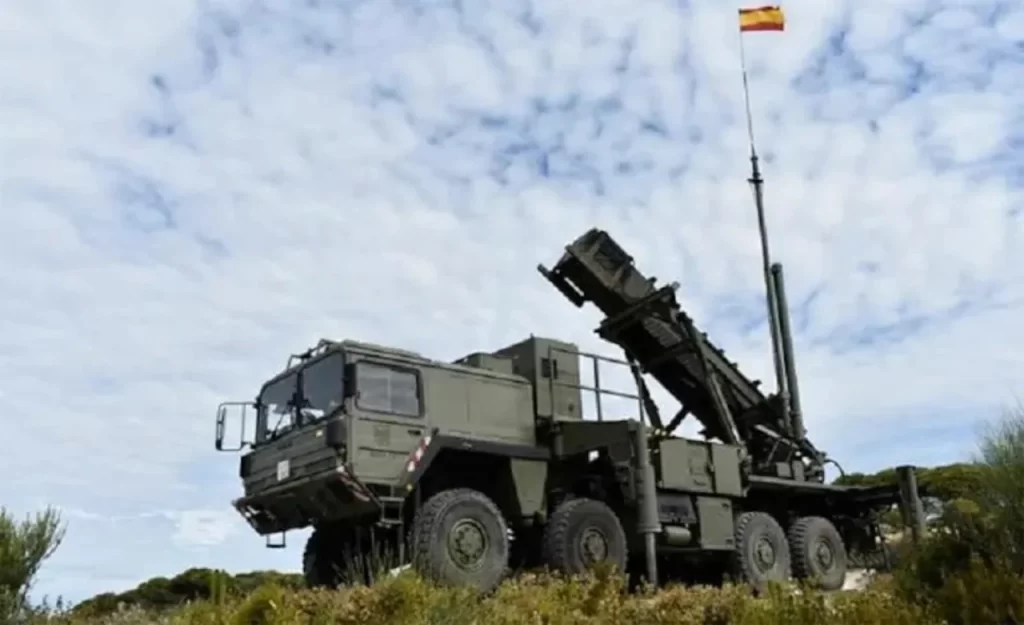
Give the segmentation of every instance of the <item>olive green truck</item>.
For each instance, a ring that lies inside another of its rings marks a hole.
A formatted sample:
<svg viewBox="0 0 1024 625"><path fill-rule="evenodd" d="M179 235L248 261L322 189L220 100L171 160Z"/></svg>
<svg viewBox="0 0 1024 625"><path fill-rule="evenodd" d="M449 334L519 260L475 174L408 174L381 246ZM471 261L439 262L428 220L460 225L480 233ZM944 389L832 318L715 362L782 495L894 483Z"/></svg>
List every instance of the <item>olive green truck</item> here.
<svg viewBox="0 0 1024 625"><path fill-rule="evenodd" d="M892 487L845 487L825 483L826 456L810 442L803 427L780 266L773 267L772 295L780 308L779 392L766 394L700 332L675 300L676 284L659 287L635 268L633 260L606 232L593 228L568 245L554 268L538 270L577 307L592 303L605 316L595 333L624 352L621 360L581 352L571 343L533 336L497 351L473 353L449 364L408 351L348 340L326 340L289 359L287 368L264 384L254 402L227 402L218 407L216 448L242 452L239 470L245 493L233 505L268 545L289 530L313 527L304 551L303 570L309 585L333 585L367 579L365 568L351 566L367 554L389 552L393 565L408 565L434 581L492 590L511 570L542 566L572 575L604 560L638 580L727 578L756 585L793 578L806 579L826 589L839 589L852 562L875 561L886 552L879 528L879 514L898 504L910 520L920 524L920 502L911 467L901 468L902 484ZM628 370L637 392L624 393L601 388L599 363ZM636 419L610 420L603 415L601 397L625 397L636 405ZM653 381L678 401L681 409L669 419L662 416L648 389ZM673 434L691 416L703 427L701 441ZM237 419L241 429L235 445L226 445L226 431ZM597 397L595 414L583 415L584 393Z"/></svg>

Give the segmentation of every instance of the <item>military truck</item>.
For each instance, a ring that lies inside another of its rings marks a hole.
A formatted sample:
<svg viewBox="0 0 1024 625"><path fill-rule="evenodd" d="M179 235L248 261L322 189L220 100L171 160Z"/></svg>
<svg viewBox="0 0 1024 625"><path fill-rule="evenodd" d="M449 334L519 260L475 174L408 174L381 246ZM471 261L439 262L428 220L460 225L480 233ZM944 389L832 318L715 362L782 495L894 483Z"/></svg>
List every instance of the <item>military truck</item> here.
<svg viewBox="0 0 1024 625"><path fill-rule="evenodd" d="M434 360L414 352L349 340L325 340L290 359L285 369L264 384L253 402L228 402L218 407L216 447L224 451L227 420L241 415L240 473L245 494L233 504L258 534L271 537L299 528L313 527L303 555L303 570L309 585L334 585L366 579L352 573L347 560L385 546L403 563L437 582L493 589L513 568L541 566L574 575L601 561L657 585L659 570L668 575L700 572L759 585L796 576L833 590L842 586L851 559L880 554L879 514L897 504L914 520L920 506L910 467L900 488L842 487L825 483L826 456L805 435L786 316L782 316L787 394L766 394L700 332L676 301L677 284L658 287L608 233L593 228L569 244L553 269L537 269L578 308L591 303L605 315L596 334L624 352L622 360L583 352L570 342L533 336L495 351L472 353L451 363ZM633 394L601 387L598 362L627 369L637 389ZM636 401L636 418L605 419L600 399L609 395ZM647 381L655 380L683 406L667 423L651 395ZM687 439L674 433L689 416L703 425L702 439ZM773 267L775 298L785 310L780 268ZM596 397L596 415L583 415L584 391ZM583 384L583 362L594 367L593 383Z"/></svg>

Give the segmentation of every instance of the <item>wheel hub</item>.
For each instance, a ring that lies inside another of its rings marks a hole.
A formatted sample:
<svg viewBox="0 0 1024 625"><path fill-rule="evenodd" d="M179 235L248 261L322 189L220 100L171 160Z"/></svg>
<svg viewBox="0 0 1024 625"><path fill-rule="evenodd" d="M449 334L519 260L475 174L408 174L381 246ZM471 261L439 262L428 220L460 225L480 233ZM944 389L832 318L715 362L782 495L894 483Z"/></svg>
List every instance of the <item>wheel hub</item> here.
<svg viewBox="0 0 1024 625"><path fill-rule="evenodd" d="M830 545L825 540L818 543L815 553L816 559L823 569L830 569L835 559L835 555Z"/></svg>
<svg viewBox="0 0 1024 625"><path fill-rule="evenodd" d="M580 551L584 561L590 563L599 562L607 559L608 549L608 541L602 532L595 528L589 528L581 534L580 541Z"/></svg>
<svg viewBox="0 0 1024 625"><path fill-rule="evenodd" d="M482 525L474 519L461 519L454 524L448 534L448 551L454 563L464 569L472 569L480 566L489 545L486 532Z"/></svg>
<svg viewBox="0 0 1024 625"><path fill-rule="evenodd" d="M766 538L762 538L757 543L755 549L755 553L759 567L763 570L769 570L775 565L776 559L776 554L774 546L771 541Z"/></svg>

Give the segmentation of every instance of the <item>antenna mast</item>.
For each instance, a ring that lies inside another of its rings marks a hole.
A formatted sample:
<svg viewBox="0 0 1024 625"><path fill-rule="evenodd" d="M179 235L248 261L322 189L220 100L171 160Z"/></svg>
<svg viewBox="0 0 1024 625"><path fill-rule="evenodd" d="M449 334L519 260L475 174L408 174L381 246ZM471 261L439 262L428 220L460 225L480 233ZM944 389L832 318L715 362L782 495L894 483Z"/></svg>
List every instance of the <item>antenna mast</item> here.
<svg viewBox="0 0 1024 625"><path fill-rule="evenodd" d="M750 155L751 175L748 180L753 190L759 230L770 334L772 343L777 392L782 404L782 410L788 429L793 432L788 379L784 356L781 333L779 304L772 274L772 268L763 199L763 180L761 176L753 129L743 35L744 31L769 30L782 30L783 24L781 10L776 7L764 7L757 9L740 9L740 21L739 40L741 67Z"/></svg>

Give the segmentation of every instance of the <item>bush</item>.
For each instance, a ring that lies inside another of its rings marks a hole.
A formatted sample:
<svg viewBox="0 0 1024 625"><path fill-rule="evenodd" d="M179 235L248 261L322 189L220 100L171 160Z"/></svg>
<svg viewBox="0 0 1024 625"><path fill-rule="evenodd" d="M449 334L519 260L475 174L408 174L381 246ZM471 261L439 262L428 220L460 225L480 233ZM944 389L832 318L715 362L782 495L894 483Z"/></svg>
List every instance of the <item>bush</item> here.
<svg viewBox="0 0 1024 625"><path fill-rule="evenodd" d="M0 624L23 618L31 610L28 601L28 594L43 562L51 557L63 539L65 530L56 511L50 508L32 517L28 517L19 523L5 508L0 507Z"/></svg>
<svg viewBox="0 0 1024 625"><path fill-rule="evenodd" d="M973 491L946 502L932 533L908 555L894 576L894 583L899 595L906 601L928 606L939 617L951 625L1001 625L1024 622L1024 411L1019 406L981 436L979 456L974 463L976 480Z"/></svg>
<svg viewBox="0 0 1024 625"><path fill-rule="evenodd" d="M335 590L292 590L273 584L264 585L243 599L233 597L221 602L199 601L164 612L128 609L97 619L73 618L58 625L139 625L157 623L172 625L456 625L620 625L780 625L934 625L938 623L921 608L900 600L887 588L828 595L806 589L796 593L792 587L774 587L763 597L755 597L746 587L674 587L631 594L626 591L626 579L599 570L593 575L568 578L544 575L527 575L507 581L488 597L470 590L434 587L409 572L372 586Z"/></svg>
<svg viewBox="0 0 1024 625"><path fill-rule="evenodd" d="M141 608L145 610L162 610L200 600L219 600L248 596L261 587L272 586L290 590L298 590L304 586L302 575L282 573L275 571L256 571L232 575L222 570L202 568L191 568L171 578L159 577L149 579L135 588L122 593L105 593L86 600L75 606L74 611L80 617L98 617L116 612L121 606Z"/></svg>
<svg viewBox="0 0 1024 625"><path fill-rule="evenodd" d="M1024 576L1024 406L1018 405L1016 409L1007 413L1004 419L991 428L981 439L979 463L985 467L984 478L978 501L985 514L980 516L985 520L985 534L981 537L1005 559L1004 565Z"/></svg>

